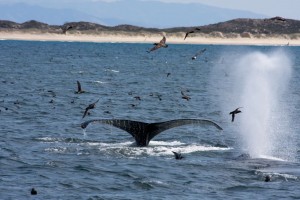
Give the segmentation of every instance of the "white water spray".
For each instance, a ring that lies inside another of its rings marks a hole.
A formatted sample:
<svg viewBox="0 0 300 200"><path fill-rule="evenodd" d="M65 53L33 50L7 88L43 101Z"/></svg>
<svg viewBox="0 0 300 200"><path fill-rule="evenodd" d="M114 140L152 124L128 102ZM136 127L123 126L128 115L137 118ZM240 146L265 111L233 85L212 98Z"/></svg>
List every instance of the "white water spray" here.
<svg viewBox="0 0 300 200"><path fill-rule="evenodd" d="M239 77L238 80L240 98L237 106L243 106L242 113L237 117L240 117L240 132L243 139L243 143L251 157L278 157L285 149L289 148L284 142L289 133L288 126L288 120L285 116L285 109L284 102L281 102L282 96L284 94L290 78L292 69L290 60L286 54L282 51L278 51L269 54L265 54L258 52L250 53L244 56L237 62L236 71Z"/></svg>
<svg viewBox="0 0 300 200"><path fill-rule="evenodd" d="M250 52L244 53L240 51L226 52L223 56L224 62L217 63L212 74L211 90L217 92L220 98L219 103L222 108L224 115L224 119L229 127L236 136L232 135L243 152L249 153L252 158L276 158L286 160L295 160L297 153L294 133L293 124L289 124L292 119L290 114L293 108L287 102L290 91L288 86L292 71L292 63L288 54L282 50L278 50L273 52ZM228 113L238 107L241 107L242 113L237 114L234 122L230 122L231 118Z"/></svg>

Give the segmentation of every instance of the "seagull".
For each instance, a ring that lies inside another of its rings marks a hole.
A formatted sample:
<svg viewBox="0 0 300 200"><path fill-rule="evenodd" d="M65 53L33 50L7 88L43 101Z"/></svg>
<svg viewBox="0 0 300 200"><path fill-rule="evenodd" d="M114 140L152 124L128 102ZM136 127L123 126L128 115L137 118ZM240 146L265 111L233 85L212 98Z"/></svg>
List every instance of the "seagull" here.
<svg viewBox="0 0 300 200"><path fill-rule="evenodd" d="M163 38L159 43L155 43L152 45L156 45L147 52L150 53L150 52L158 49L162 47L167 48L168 46L169 45L165 44L166 42L166 38L164 35Z"/></svg>
<svg viewBox="0 0 300 200"><path fill-rule="evenodd" d="M174 153L175 157L175 159L179 160L183 158L185 158L180 154L182 153L179 153L172 151Z"/></svg>
<svg viewBox="0 0 300 200"><path fill-rule="evenodd" d="M181 91L182 99L186 99L188 102L191 98L183 93L183 91Z"/></svg>
<svg viewBox="0 0 300 200"><path fill-rule="evenodd" d="M199 28L197 28L191 31L186 32L184 39L185 40L189 34L194 33L195 33L196 30L202 30Z"/></svg>
<svg viewBox="0 0 300 200"><path fill-rule="evenodd" d="M201 50L195 54L192 58L192 60L195 60L197 57L198 56L205 52L206 50L206 48L205 48Z"/></svg>
<svg viewBox="0 0 300 200"><path fill-rule="evenodd" d="M96 103L100 100L98 99L97 101L91 104L90 103L88 107L86 107L84 114L82 118L84 118L88 112L89 109L94 109L96 105Z"/></svg>
<svg viewBox="0 0 300 200"><path fill-rule="evenodd" d="M235 115L236 114L241 113L242 112L238 109L242 108L241 107L237 108L233 111L228 114L232 115L232 123L234 121Z"/></svg>
<svg viewBox="0 0 300 200"><path fill-rule="evenodd" d="M77 84L78 90L74 93L79 94L83 93L86 92L81 89L81 85L79 81L77 81Z"/></svg>

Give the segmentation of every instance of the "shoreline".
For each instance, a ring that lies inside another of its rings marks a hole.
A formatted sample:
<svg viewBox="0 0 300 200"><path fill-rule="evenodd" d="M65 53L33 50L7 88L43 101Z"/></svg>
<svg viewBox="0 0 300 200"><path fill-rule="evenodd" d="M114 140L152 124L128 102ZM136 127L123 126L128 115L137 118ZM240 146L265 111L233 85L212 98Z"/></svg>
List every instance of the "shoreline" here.
<svg viewBox="0 0 300 200"><path fill-rule="evenodd" d="M29 32L0 32L0 40L10 40L33 41L50 41L73 42L84 42L107 43L150 43L159 42L162 38L162 34L154 33L129 33L125 32L121 33L117 32L98 34L86 34L82 33L68 34L47 33ZM223 37L216 37L204 35L196 35L189 37L184 40L184 33L179 33L175 34L166 34L168 44L199 44L210 45L208 44L217 45L246 45L269 46L300 46L300 38L294 39L290 39L287 37L265 37L261 38L249 37L237 37L233 38Z"/></svg>

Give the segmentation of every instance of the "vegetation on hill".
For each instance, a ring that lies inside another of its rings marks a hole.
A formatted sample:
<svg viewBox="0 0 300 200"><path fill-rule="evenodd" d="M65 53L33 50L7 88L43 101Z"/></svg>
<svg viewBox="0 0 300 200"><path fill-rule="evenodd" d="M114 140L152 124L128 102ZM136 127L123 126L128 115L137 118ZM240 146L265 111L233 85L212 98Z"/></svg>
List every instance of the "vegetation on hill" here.
<svg viewBox="0 0 300 200"><path fill-rule="evenodd" d="M33 20L22 23L18 23L10 21L4 20L0 20L0 31L29 31L33 30L42 32L55 33L62 34L60 33L65 33L66 27L72 27L68 29L68 33L73 34L77 33L90 34L99 34L103 32L117 32L140 33L140 32L157 33L165 32L170 34L182 32L187 32L192 30L196 28L196 27L179 27L169 28L165 29L151 28L146 28L135 26L130 25L106 26L94 23L86 22L68 22L61 26L54 25L50 25L40 22ZM281 17L272 17L274 18L262 19L250 19L246 18L240 19L236 19L224 22L202 26L197 27L197 28L201 29L195 33L212 34L220 37L224 34L230 35L238 34L242 36L249 37L252 35L271 35L294 34L300 34L300 21L291 19L285 19Z"/></svg>

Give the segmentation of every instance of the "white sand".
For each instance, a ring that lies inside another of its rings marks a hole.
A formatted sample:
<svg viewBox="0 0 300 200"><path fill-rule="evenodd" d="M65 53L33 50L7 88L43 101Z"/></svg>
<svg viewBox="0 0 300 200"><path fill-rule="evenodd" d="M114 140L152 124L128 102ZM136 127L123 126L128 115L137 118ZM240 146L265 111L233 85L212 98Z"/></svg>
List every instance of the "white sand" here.
<svg viewBox="0 0 300 200"><path fill-rule="evenodd" d="M41 33L33 32L5 32L1 31L0 34L0 40L18 40L41 41L65 41L88 42L98 42L121 43L151 43L160 41L162 38L162 34L138 33L139 34L131 33L106 33L95 35L90 34L72 33L73 34L67 33L66 35L62 34ZM191 37L190 36L184 40L184 33L179 33L175 34L166 34L168 44L210 44L233 45L283 45L300 46L300 38L294 39L288 39L288 37L254 38L246 38L238 37L236 38L214 37L207 35L206 36L200 35L195 35Z"/></svg>

